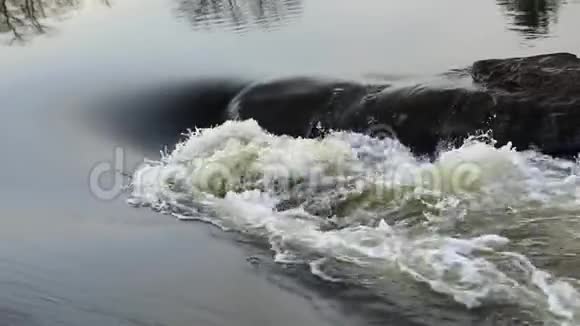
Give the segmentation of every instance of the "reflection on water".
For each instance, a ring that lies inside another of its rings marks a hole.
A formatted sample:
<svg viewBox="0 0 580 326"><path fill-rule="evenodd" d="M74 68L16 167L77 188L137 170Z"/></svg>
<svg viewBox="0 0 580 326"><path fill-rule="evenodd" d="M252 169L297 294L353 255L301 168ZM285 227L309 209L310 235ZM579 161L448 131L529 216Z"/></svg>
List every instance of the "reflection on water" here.
<svg viewBox="0 0 580 326"><path fill-rule="evenodd" d="M286 24L294 18L300 15L302 11L302 0L178 0L178 4L177 11L179 16L188 20L195 29L208 29L221 28L234 30L240 32L256 27L268 30L275 29Z"/></svg>
<svg viewBox="0 0 580 326"><path fill-rule="evenodd" d="M513 20L513 24L510 29L518 31L527 39L532 39L549 36L549 25L557 21L558 12L563 2L562 0L498 0L497 4L505 9L508 16Z"/></svg>
<svg viewBox="0 0 580 326"><path fill-rule="evenodd" d="M74 10L80 9L84 3L84 0L0 0L0 42L11 44L18 43L24 43L37 35L44 34L51 31L52 29L48 22L52 19L63 19ZM111 0L97 0L97 2L110 7Z"/></svg>

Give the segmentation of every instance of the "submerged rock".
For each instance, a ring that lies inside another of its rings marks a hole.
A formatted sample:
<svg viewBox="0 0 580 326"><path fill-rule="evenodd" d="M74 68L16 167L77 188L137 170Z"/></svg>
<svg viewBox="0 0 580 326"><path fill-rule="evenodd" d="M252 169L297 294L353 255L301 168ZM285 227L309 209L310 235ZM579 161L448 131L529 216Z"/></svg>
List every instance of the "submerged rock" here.
<svg viewBox="0 0 580 326"><path fill-rule="evenodd" d="M426 83L415 85L374 85L345 81L299 78L286 79L252 85L237 95L230 105L232 117L245 119L252 118L269 131L278 134L307 137L316 136L321 129L336 129L395 135L401 142L419 154L429 154L435 152L440 144L461 142L464 138L479 131L491 131L500 145L510 141L519 149L536 148L553 155L574 155L580 151L580 60L574 54L558 53L531 57L477 61L470 70L472 79L470 84L457 82L450 78L444 83Z"/></svg>
<svg viewBox="0 0 580 326"><path fill-rule="evenodd" d="M231 119L254 119L264 128L272 133L289 135L297 137L310 137L317 136L320 131L317 127L322 123L327 127L339 127L335 124L345 112L358 109L361 101L369 92L369 87L356 83L347 81L329 80L310 78L291 78L254 84L248 87L237 95L230 104L229 111ZM351 125L344 129L353 129Z"/></svg>
<svg viewBox="0 0 580 326"><path fill-rule="evenodd" d="M580 152L580 60L574 54L559 53L531 57L477 61L470 68L445 74L426 82L413 82L409 80L394 80L388 83L370 83L331 79L299 77L274 80L257 83L234 79L201 80L193 83L162 88L119 101L110 117L115 127L129 139L156 150L163 146L172 146L188 128L217 126L229 119L254 119L265 129L273 133L302 137L316 137L330 130L350 130L382 137L395 137L418 154L433 154L442 146L462 143L468 135L490 131L500 146L510 141L519 150L534 148L551 155L570 156Z"/></svg>

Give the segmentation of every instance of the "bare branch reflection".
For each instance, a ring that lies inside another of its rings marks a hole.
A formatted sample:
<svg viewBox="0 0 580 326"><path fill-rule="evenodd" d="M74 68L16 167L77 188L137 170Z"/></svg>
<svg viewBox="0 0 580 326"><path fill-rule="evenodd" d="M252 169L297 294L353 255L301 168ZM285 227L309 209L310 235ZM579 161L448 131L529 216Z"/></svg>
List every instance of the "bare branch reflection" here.
<svg viewBox="0 0 580 326"><path fill-rule="evenodd" d="M51 20L60 20L66 18L68 14L81 8L86 0L0 0L0 40L6 42L11 45L15 43L24 43L30 40L35 36L49 32L53 29L48 25ZM96 0L97 3L110 7L111 5L110 0ZM4 37L6 33L7 39Z"/></svg>
<svg viewBox="0 0 580 326"><path fill-rule="evenodd" d="M507 16L513 20L509 29L519 32L527 39L534 39L548 36L550 31L550 24L557 22L558 15L560 8L564 2L563 0L498 0L497 2L505 11Z"/></svg>
<svg viewBox="0 0 580 326"><path fill-rule="evenodd" d="M188 20L195 29L227 29L242 32L252 28L275 29L286 24L298 16L302 13L302 0L178 0L177 15Z"/></svg>

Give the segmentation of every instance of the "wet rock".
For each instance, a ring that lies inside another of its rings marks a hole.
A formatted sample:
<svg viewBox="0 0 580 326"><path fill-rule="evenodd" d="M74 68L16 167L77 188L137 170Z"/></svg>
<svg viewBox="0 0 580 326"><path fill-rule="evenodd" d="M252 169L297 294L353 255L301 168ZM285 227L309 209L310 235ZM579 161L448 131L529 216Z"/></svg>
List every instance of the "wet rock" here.
<svg viewBox="0 0 580 326"><path fill-rule="evenodd" d="M472 70L473 79L487 93L492 97L495 103L493 110L494 118L490 126L494 133L494 137L502 142L511 141L520 149L535 147L549 154L566 155L574 155L580 151L580 60L575 55L567 53L558 53L530 57L479 61L474 64Z"/></svg>
<svg viewBox="0 0 580 326"><path fill-rule="evenodd" d="M254 83L243 80L229 79L203 80L145 91L101 106L110 107L104 119L91 119L100 122L98 128L125 136L129 142L155 151L164 146L172 146L188 128L211 127L222 123L227 119L254 119L264 128L272 133L303 137L316 137L331 130L350 130L381 137L396 137L417 154L434 154L440 146L460 144L467 136L480 132L491 131L500 146L510 141L520 150L535 148L552 155L575 156L580 150L580 60L573 54L557 53L530 57L478 61L471 68L442 75L428 82L412 83L408 80L395 80L388 84L369 83L322 78L290 78Z"/></svg>
<svg viewBox="0 0 580 326"><path fill-rule="evenodd" d="M339 127L349 129L353 128L360 131L369 130L371 135L376 134L378 130L383 130L383 134L392 134L415 152L419 154L433 154L439 146L459 142L476 131L486 129L491 118L494 103L492 98L484 92L476 90L456 87L438 88L426 85L413 86L396 88L388 88L379 93L374 100L363 103L356 112L347 113L342 118Z"/></svg>
<svg viewBox="0 0 580 326"><path fill-rule="evenodd" d="M459 82L447 77L447 82L427 83L412 85L372 85L353 82L307 78L295 78L273 81L250 86L243 91L234 99L232 107L236 118L252 118L272 133L308 137L317 136L317 125L327 129L351 130L373 134L379 130L382 134L393 135L418 154L433 154L441 144L457 144L470 135L482 131L491 131L500 146L510 141L519 149L537 148L547 153L557 155L575 155L580 149L580 62L574 54L559 53L530 57L477 61L470 70L472 79L471 83Z"/></svg>
<svg viewBox="0 0 580 326"><path fill-rule="evenodd" d="M336 116L357 106L360 101L368 92L367 87L353 82L311 78L290 78L288 79L276 80L252 85L241 92L232 102L229 109L232 118L243 119L253 118L265 129L275 134L282 135L289 135L297 137L308 137L317 136L319 132L317 126L319 122L326 122L327 126L335 125Z"/></svg>

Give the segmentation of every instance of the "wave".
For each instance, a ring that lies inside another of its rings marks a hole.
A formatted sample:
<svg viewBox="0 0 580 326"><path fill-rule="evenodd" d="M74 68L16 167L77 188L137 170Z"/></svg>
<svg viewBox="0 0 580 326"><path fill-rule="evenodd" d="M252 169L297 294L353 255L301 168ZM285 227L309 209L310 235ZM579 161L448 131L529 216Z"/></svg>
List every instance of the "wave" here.
<svg viewBox="0 0 580 326"><path fill-rule="evenodd" d="M229 230L268 240L278 262L307 264L313 273L328 282L357 281L379 292L385 279L395 279L414 284L427 284L434 293L443 294L468 308L502 305L514 305L531 314L531 319L549 325L576 325L580 323L580 283L569 270L552 267L565 256L580 253L574 244L580 235L579 163L550 157L533 151L517 152L508 144L499 148L487 135L469 138L461 146L442 150L431 160L416 156L396 139L380 139L354 132L329 131L319 138L309 139L273 135L265 131L254 120L228 121L217 127L193 131L170 153L163 153L160 161L147 161L134 173L129 202L134 205L147 206L184 220L201 220Z"/></svg>

